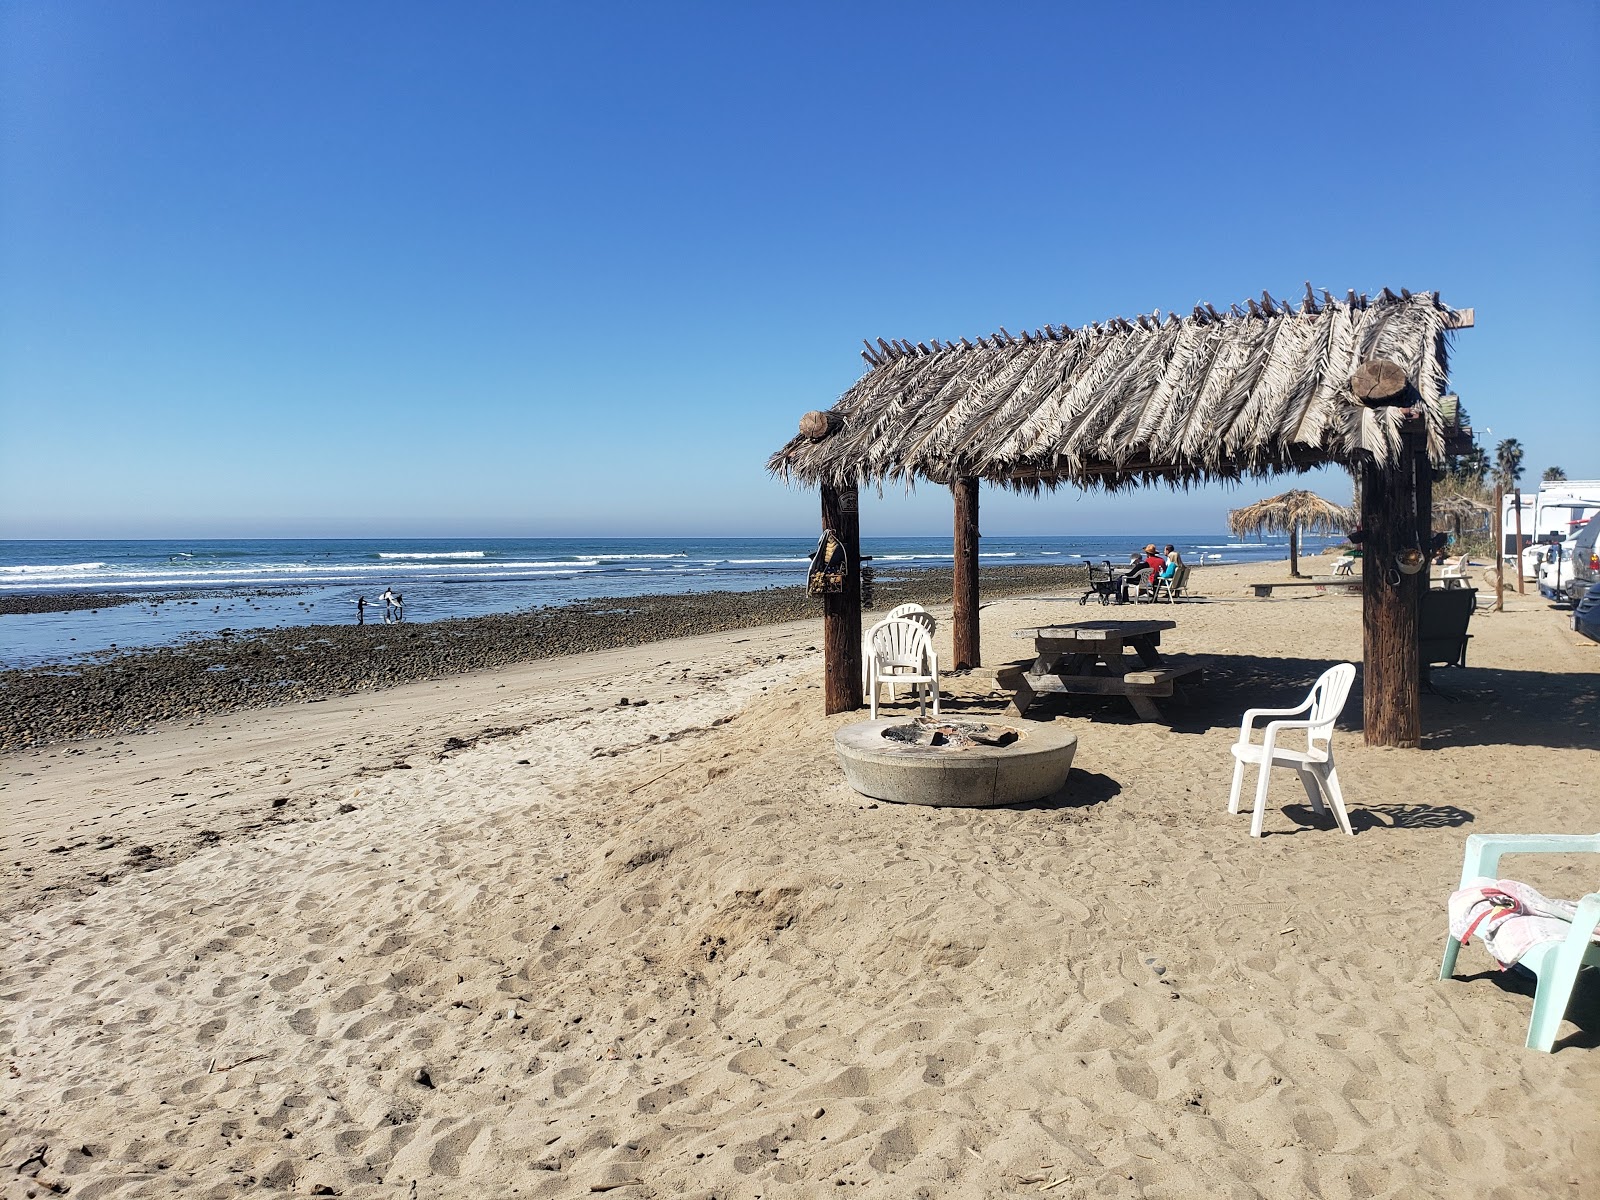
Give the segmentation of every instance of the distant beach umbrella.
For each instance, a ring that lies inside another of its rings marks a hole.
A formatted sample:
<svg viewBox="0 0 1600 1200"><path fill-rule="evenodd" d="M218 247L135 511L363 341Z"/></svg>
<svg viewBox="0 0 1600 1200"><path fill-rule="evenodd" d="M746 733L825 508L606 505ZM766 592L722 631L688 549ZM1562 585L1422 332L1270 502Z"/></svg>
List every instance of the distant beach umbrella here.
<svg viewBox="0 0 1600 1200"><path fill-rule="evenodd" d="M1292 490L1228 512L1230 530L1237 536L1259 535L1265 533L1288 533L1290 540L1290 575L1298 577L1298 550L1301 531L1328 533L1348 528L1354 523L1349 507L1337 504L1310 491Z"/></svg>
<svg viewBox="0 0 1600 1200"><path fill-rule="evenodd" d="M1435 523L1449 523L1459 537L1465 528L1477 532L1486 531L1491 513L1491 506L1472 497L1456 493L1434 496L1431 508Z"/></svg>

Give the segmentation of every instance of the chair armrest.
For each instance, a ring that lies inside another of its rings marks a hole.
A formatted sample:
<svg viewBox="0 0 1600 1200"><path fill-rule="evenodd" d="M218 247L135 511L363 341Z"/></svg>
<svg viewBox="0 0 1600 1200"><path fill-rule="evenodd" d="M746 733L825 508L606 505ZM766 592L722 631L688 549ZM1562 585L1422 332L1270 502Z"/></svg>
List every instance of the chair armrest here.
<svg viewBox="0 0 1600 1200"><path fill-rule="evenodd" d="M1261 717L1278 717L1293 716L1309 710L1313 704L1309 697L1306 702L1295 708L1289 709L1270 709L1260 708L1246 710L1241 721L1239 742L1243 744L1248 742L1254 721Z"/></svg>
<svg viewBox="0 0 1600 1200"><path fill-rule="evenodd" d="M1495 875L1501 856L1511 853L1600 853L1600 832L1592 835L1495 835L1473 834L1467 839L1462 868L1461 887L1472 878Z"/></svg>

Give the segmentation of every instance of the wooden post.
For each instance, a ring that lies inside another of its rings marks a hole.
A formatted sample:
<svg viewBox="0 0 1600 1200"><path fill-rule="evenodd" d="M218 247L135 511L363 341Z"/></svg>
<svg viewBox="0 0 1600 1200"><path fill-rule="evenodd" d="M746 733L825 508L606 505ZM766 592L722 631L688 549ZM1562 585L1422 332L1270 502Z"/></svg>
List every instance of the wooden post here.
<svg viewBox="0 0 1600 1200"><path fill-rule="evenodd" d="M1298 568L1298 555L1300 527L1298 522L1291 527L1289 545L1291 578L1302 578Z"/></svg>
<svg viewBox="0 0 1600 1200"><path fill-rule="evenodd" d="M861 607L860 552L858 491L855 487L837 488L824 484L821 488L821 520L823 529L831 529L844 547L847 566L844 592L824 595L824 698L826 715L862 708Z"/></svg>
<svg viewBox="0 0 1600 1200"><path fill-rule="evenodd" d="M1429 667L1421 661L1420 631L1422 626L1422 606L1431 584L1433 557L1432 503L1433 469L1428 453L1425 434L1419 430L1406 434L1407 447L1412 453L1416 513L1415 536L1424 556L1424 566L1418 577L1417 602L1419 694L1421 685L1429 684L1430 674Z"/></svg>
<svg viewBox="0 0 1600 1200"><path fill-rule="evenodd" d="M959 477L952 485L954 501L954 568L953 591L954 610L952 624L954 668L959 670L981 666L979 603L979 479L972 477Z"/></svg>
<svg viewBox="0 0 1600 1200"><path fill-rule="evenodd" d="M1515 564L1516 589L1520 596L1525 594L1524 572L1522 566L1523 538L1520 488L1513 488L1514 504L1515 544L1516 551Z"/></svg>
<svg viewBox="0 0 1600 1200"><path fill-rule="evenodd" d="M1503 485L1497 482L1495 487L1494 498L1495 577L1496 586L1493 610L1497 612L1503 611L1505 545L1504 524Z"/></svg>
<svg viewBox="0 0 1600 1200"><path fill-rule="evenodd" d="M1412 454L1404 452L1398 462L1384 468L1368 460L1362 467L1363 586L1364 732L1367 745L1414 748L1420 745L1420 697L1418 617L1421 573L1406 575L1399 570L1395 556L1415 543L1416 528L1415 467Z"/></svg>

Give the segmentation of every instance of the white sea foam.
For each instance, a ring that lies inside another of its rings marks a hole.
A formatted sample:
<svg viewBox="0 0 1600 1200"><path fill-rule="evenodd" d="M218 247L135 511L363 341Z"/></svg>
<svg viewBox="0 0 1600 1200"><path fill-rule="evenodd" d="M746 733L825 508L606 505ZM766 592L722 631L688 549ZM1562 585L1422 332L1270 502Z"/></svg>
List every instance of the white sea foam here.
<svg viewBox="0 0 1600 1200"><path fill-rule="evenodd" d="M675 553L654 553L600 554L595 557L603 561L646 560L673 559L688 559L688 554L681 552Z"/></svg>
<svg viewBox="0 0 1600 1200"><path fill-rule="evenodd" d="M479 559L484 558L486 552L479 550L426 553L400 552L378 552L377 557L381 559L398 559L402 560L413 559L421 560L444 559Z"/></svg>
<svg viewBox="0 0 1600 1200"><path fill-rule="evenodd" d="M750 565L807 563L811 560L807 556L797 558L766 558L732 559L721 560L731 565Z"/></svg>
<svg viewBox="0 0 1600 1200"><path fill-rule="evenodd" d="M0 577L13 576L43 576L63 574L70 572L88 572L106 569L107 564L100 562L87 563L43 565L24 564L0 567Z"/></svg>

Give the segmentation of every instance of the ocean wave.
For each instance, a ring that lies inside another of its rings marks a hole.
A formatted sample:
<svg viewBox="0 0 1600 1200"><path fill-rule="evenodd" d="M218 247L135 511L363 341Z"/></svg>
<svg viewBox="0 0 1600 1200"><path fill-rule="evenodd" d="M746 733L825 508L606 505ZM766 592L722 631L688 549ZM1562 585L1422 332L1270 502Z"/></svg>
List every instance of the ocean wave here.
<svg viewBox="0 0 1600 1200"><path fill-rule="evenodd" d="M395 552L378 552L376 556L380 559L412 559L423 560L446 559L483 559L486 552L480 550L470 551L435 552L431 553Z"/></svg>
<svg viewBox="0 0 1600 1200"><path fill-rule="evenodd" d="M602 561L647 560L674 559L686 559L690 556L682 551L674 553L649 553L599 554L594 557Z"/></svg>
<svg viewBox="0 0 1600 1200"><path fill-rule="evenodd" d="M762 565L806 563L810 561L809 557L800 557L796 558L768 558L730 559L720 560L730 565Z"/></svg>
<svg viewBox="0 0 1600 1200"><path fill-rule="evenodd" d="M106 569L107 564L100 562L91 562L87 563L44 565L24 564L0 567L0 577L15 576L49 575L70 572L86 572Z"/></svg>

